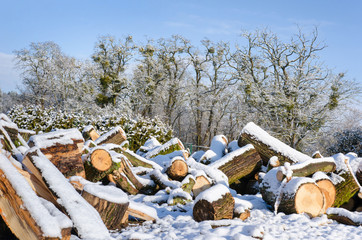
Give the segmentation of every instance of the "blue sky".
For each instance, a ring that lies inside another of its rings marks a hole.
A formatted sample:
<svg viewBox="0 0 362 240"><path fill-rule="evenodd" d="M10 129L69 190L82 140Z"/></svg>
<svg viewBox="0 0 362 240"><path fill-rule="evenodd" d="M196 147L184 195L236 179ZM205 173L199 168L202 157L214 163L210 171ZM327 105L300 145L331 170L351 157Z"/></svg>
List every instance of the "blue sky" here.
<svg viewBox="0 0 362 240"><path fill-rule="evenodd" d="M191 40L194 45L204 38L227 41L233 44L240 40L241 29L252 31L258 28L268 27L282 38L288 38L297 31L297 24L308 33L314 26L318 26L320 39L328 46L321 54L321 60L336 72L347 72L347 77L362 83L362 1L311 0L295 1L288 0L238 1L202 1L140 0L128 1L102 0L96 1L90 0L56 1L48 0L38 1L0 0L0 89L5 92L16 90L16 85L22 83L17 71L13 69L12 51L28 47L31 42L55 41L67 55L85 59L92 54L96 40L99 36L108 34L118 37L132 35L136 41L143 42L148 38L157 39L161 37L169 37L173 34L179 34Z"/></svg>

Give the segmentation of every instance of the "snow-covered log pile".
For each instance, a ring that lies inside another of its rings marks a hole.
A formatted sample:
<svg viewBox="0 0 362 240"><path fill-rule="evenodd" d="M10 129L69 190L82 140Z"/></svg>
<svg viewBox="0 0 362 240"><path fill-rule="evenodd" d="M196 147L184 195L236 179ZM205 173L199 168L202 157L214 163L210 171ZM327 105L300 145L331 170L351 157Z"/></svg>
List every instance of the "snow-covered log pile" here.
<svg viewBox="0 0 362 240"><path fill-rule="evenodd" d="M225 136L217 135L212 139L209 150L196 152L190 155L179 139L175 138L162 144L152 137L144 143L136 153L130 150L126 135L120 127L116 127L110 131L100 136L92 126L88 126L80 133L77 129L58 130L48 133L37 134L17 127L6 115L0 114L0 212L5 223L19 239L71 239L71 233L82 239L113 239L110 231L121 230L132 220L157 222L159 217L155 206L166 206L173 211L192 212L192 216L195 221L222 221L222 219L245 219L252 215L254 205L247 200L240 199L241 187L249 193L261 193L264 201L273 207L275 212L280 211L286 213L308 213L312 218L327 213L330 218L350 224L360 225L360 216L353 211L358 207L354 206L349 214L334 209L356 197L360 189L361 165L360 158L352 154L338 154L332 157L314 159L288 146L276 139L254 124L249 122L242 131L239 140L229 142Z"/></svg>

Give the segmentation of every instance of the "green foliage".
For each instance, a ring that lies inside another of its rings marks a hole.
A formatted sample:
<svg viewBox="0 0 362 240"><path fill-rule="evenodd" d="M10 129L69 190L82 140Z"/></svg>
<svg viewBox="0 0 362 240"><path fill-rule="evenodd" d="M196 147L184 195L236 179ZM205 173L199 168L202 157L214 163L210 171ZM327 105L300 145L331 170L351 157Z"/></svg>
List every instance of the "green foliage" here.
<svg viewBox="0 0 362 240"><path fill-rule="evenodd" d="M145 143L144 142L152 136L162 143L166 142L172 138L173 133L170 127L158 119L151 119L139 116L135 119L125 115L97 116L85 114L81 112L68 112L56 111L54 108L42 109L38 106L30 106L26 107L18 105L10 109L10 110L7 114L20 128L32 130L39 132L47 132L58 129L78 128L81 132L86 125L93 125L100 134L107 132L116 126L120 126L126 133L130 146L130 150L136 150Z"/></svg>

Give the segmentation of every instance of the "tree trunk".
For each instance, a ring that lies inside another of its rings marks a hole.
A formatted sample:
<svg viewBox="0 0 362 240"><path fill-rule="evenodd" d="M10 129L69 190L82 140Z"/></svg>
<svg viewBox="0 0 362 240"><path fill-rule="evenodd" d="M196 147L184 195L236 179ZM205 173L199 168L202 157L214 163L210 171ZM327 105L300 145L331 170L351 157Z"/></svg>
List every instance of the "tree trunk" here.
<svg viewBox="0 0 362 240"><path fill-rule="evenodd" d="M312 158L294 149L270 135L262 129L253 123L251 122L244 127L238 140L238 144L240 147L251 143L259 154L263 161L264 165L266 165L271 157L275 156L279 158L280 165L284 165L285 162L293 163L302 162Z"/></svg>
<svg viewBox="0 0 362 240"><path fill-rule="evenodd" d="M116 230L127 226L127 222L124 216L126 212L129 205L128 199L123 203L118 203L106 200L102 196L102 192L98 193L101 194L100 196L92 194L87 191L87 184L82 192L82 197L96 209L100 215L104 223L109 230Z"/></svg>
<svg viewBox="0 0 362 240"><path fill-rule="evenodd" d="M132 195L134 195L138 193L139 192L138 190L130 181L124 174L121 169L116 169L118 170L114 170L111 174L108 175L108 180L111 182L115 183L117 187L118 187Z"/></svg>
<svg viewBox="0 0 362 240"><path fill-rule="evenodd" d="M218 184L206 190L196 198L193 210L193 214L194 220L198 222L206 220L210 220L233 219L233 213L235 201L234 199L228 190L224 185ZM227 190L222 189L222 191L219 191L219 188L224 188Z"/></svg>
<svg viewBox="0 0 362 240"><path fill-rule="evenodd" d="M175 157L172 161L170 168L169 166L166 172L169 177L174 180L181 181L185 178L188 172L188 167L186 162L180 157Z"/></svg>
<svg viewBox="0 0 362 240"><path fill-rule="evenodd" d="M226 155L222 158L215 162L209 165L218 169L225 173L228 178L229 184L231 184L243 177L250 175L254 176L256 172L260 169L261 165L261 159L259 155L252 145L248 143L248 145L238 149Z"/></svg>
<svg viewBox="0 0 362 240"><path fill-rule="evenodd" d="M360 214L356 212L351 212L345 209L339 208L329 208L327 211L327 217L330 219L336 220L337 222L348 225L357 226L362 226L362 219Z"/></svg>
<svg viewBox="0 0 362 240"><path fill-rule="evenodd" d="M116 127L104 134L95 140L95 143L98 145L106 144L107 143L111 143L115 144L120 145L125 141L127 140L127 138L124 131L121 127Z"/></svg>
<svg viewBox="0 0 362 240"><path fill-rule="evenodd" d="M29 141L29 147L37 146L41 151L59 170L66 178L73 176L80 176L85 178L85 172L83 164L81 157L84 140L80 132L76 129L69 129L65 130L60 130L53 132L46 133L32 136Z"/></svg>

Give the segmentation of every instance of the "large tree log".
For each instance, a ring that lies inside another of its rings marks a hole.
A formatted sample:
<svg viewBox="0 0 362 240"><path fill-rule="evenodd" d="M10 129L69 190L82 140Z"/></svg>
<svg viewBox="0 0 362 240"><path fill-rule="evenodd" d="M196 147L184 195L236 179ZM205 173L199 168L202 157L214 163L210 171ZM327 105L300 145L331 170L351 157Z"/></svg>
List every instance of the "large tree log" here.
<svg viewBox="0 0 362 240"><path fill-rule="evenodd" d="M100 137L100 136L93 126L91 125L86 126L83 130L82 133L82 134L85 140L87 140L92 139L90 140L94 141Z"/></svg>
<svg viewBox="0 0 362 240"><path fill-rule="evenodd" d="M285 162L293 163L302 162L312 158L294 149L282 142L268 134L268 133L252 122L250 122L242 129L240 137L239 135L238 143L240 147L248 144L252 144L263 160L265 166L269 160L273 156L277 156L280 162L280 165L284 165Z"/></svg>
<svg viewBox="0 0 362 240"><path fill-rule="evenodd" d="M228 178L229 184L231 184L243 177L250 175L254 176L256 172L260 169L261 165L261 159L259 155L251 144L249 144L232 152L226 155L214 163L210 164L211 167L217 168L223 172Z"/></svg>
<svg viewBox="0 0 362 240"><path fill-rule="evenodd" d="M59 130L52 132L36 135L31 137L29 141L29 147L38 147L41 151L59 170L64 176L68 178L72 176L80 176L85 178L85 172L81 156L82 151L84 143L84 140L80 132L76 129L69 129L65 130Z"/></svg>
<svg viewBox="0 0 362 240"><path fill-rule="evenodd" d="M118 145L111 145L110 144L109 149L122 154L129 160L134 167L138 167L139 166L149 168L161 169L161 168L158 164L139 155L135 153L128 149L125 149Z"/></svg>
<svg viewBox="0 0 362 240"><path fill-rule="evenodd" d="M265 202L274 207L275 211L281 211L288 214L295 213L300 213L304 212L313 217L317 216L320 214L324 213L325 205L324 194L312 178L294 177L287 183L286 179L281 182L277 180L277 176L278 168L273 168L264 177L262 182L260 185L260 191Z"/></svg>
<svg viewBox="0 0 362 240"><path fill-rule="evenodd" d="M345 209L339 208L329 208L327 211L327 215L329 219L331 219L335 220L340 223L342 223L348 225L358 226L362 226L362 213L358 212L351 212Z"/></svg>
<svg viewBox="0 0 362 240"><path fill-rule="evenodd" d="M35 193L23 177L4 155L0 154L0 212L2 217L7 225L16 236L20 239L25 239L29 240L36 239L53 239L70 239L72 223L65 215L61 213L50 203L37 197ZM58 215L61 219L57 218L54 214Z"/></svg>
<svg viewBox="0 0 362 240"><path fill-rule="evenodd" d="M112 186L106 186L95 184L85 184L82 193L82 197L96 209L100 215L104 223L109 230L116 230L127 226L127 221L125 221L129 219L123 219L129 205L128 196L121 190Z"/></svg>
<svg viewBox="0 0 362 240"><path fill-rule="evenodd" d="M208 178L203 175L198 175L200 176L196 176L195 180L195 184L193 185L192 190L194 197L197 197L200 193L209 188L213 185L212 184Z"/></svg>
<svg viewBox="0 0 362 240"><path fill-rule="evenodd" d="M289 169L293 171L293 176L298 177L305 177L310 176L317 172L332 172L336 169L336 165L334 159L332 158L319 158L317 159L313 159L307 160L303 162L291 165ZM277 180L282 181L284 177L283 170L284 167L281 167L277 174Z"/></svg>
<svg viewBox="0 0 362 240"><path fill-rule="evenodd" d="M234 199L230 193L228 188L222 184L218 184L204 191L195 199L195 203L193 209L193 216L195 221L213 220L228 219L233 219L233 213L235 203Z"/></svg>
<svg viewBox="0 0 362 240"><path fill-rule="evenodd" d="M340 207L344 203L348 202L360 189L358 183L354 177L350 167L349 166L348 159L342 154L338 154L334 156L336 167L337 165L335 172L330 174L330 177L336 189L336 198L333 207Z"/></svg>
<svg viewBox="0 0 362 240"><path fill-rule="evenodd" d="M183 158L181 157L176 157L171 160L171 164L167 169L166 171L168 176L172 179L174 180L181 181L184 179L188 172L188 168L187 164Z"/></svg>
<svg viewBox="0 0 362 240"><path fill-rule="evenodd" d="M185 149L181 141L177 138L173 138L164 144L160 146L155 147L154 149L147 152L144 157L148 159L150 159L157 156L158 155L165 155L175 151L182 150L184 150ZM185 155L184 158L187 159L188 155Z"/></svg>
<svg viewBox="0 0 362 240"><path fill-rule="evenodd" d="M107 143L111 143L119 145L123 143L123 142L127 140L126 134L122 128L118 126L119 127L114 127L113 129L97 138L94 142L98 145L106 144Z"/></svg>
<svg viewBox="0 0 362 240"><path fill-rule="evenodd" d="M28 150L24 158L23 163L38 179L44 186L49 188L51 192L64 209L73 222L75 228L80 238L99 239L109 239L110 237L109 233L101 218L96 210L83 198L82 198L65 177L41 152L38 148L35 147ZM87 218L87 222L83 220Z"/></svg>
<svg viewBox="0 0 362 240"><path fill-rule="evenodd" d="M122 169L116 169L118 170L114 170L113 173L109 174L108 176L108 180L111 182L116 184L116 186L127 192L132 195L134 195L138 193L139 191L131 182L123 172Z"/></svg>

